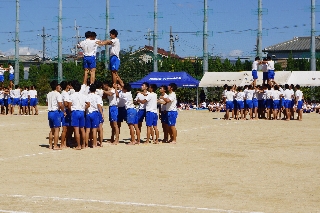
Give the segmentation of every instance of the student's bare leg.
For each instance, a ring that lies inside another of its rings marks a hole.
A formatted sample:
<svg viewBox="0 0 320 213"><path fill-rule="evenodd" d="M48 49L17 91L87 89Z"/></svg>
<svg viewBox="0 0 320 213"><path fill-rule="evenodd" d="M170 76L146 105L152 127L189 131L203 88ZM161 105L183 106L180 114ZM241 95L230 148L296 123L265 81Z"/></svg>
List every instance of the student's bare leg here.
<svg viewBox="0 0 320 213"><path fill-rule="evenodd" d="M53 136L54 144L53 149L55 150L59 150L62 148L58 147L59 133L59 127L55 127L57 128L51 128Z"/></svg>
<svg viewBox="0 0 320 213"><path fill-rule="evenodd" d="M229 109L226 110L225 119L228 120L229 120Z"/></svg>
<svg viewBox="0 0 320 213"><path fill-rule="evenodd" d="M86 149L88 146L88 141L85 140L85 131L84 127L80 127L82 128L79 128L79 130L81 137L82 141L82 145L80 146L84 146Z"/></svg>
<svg viewBox="0 0 320 213"><path fill-rule="evenodd" d="M101 122L99 125L98 131L98 135L99 139L100 147L103 147L103 126Z"/></svg>
<svg viewBox="0 0 320 213"><path fill-rule="evenodd" d="M128 124L128 126L130 134L130 138L131 138L129 143L126 145L135 145L135 136L134 125L132 124Z"/></svg>
<svg viewBox="0 0 320 213"><path fill-rule="evenodd" d="M92 68L90 71L90 84L93 84L95 81L95 76L96 68Z"/></svg>
<svg viewBox="0 0 320 213"><path fill-rule="evenodd" d="M171 143L175 144L176 142L177 135L177 131L175 126L170 126L170 128L173 134L173 139Z"/></svg>
<svg viewBox="0 0 320 213"><path fill-rule="evenodd" d="M119 143L119 130L118 125L116 121L112 122L112 123L114 131L115 140L114 140L113 144L116 145Z"/></svg>
<svg viewBox="0 0 320 213"><path fill-rule="evenodd" d="M89 140L90 134L90 130L91 132L90 128L85 128L85 141L84 145L83 143L81 147L82 149L85 148L85 142L86 144Z"/></svg>
<svg viewBox="0 0 320 213"><path fill-rule="evenodd" d="M291 116L290 113L290 109L288 107L286 110L287 115L285 116L287 116L286 121L290 121Z"/></svg>
<svg viewBox="0 0 320 213"><path fill-rule="evenodd" d="M121 133L121 122L117 122L119 130L119 136Z"/></svg>
<svg viewBox="0 0 320 213"><path fill-rule="evenodd" d="M152 127L151 126L147 126L147 135L146 139L147 137L145 144L149 144L150 140L151 129Z"/></svg>
<svg viewBox="0 0 320 213"><path fill-rule="evenodd" d="M75 139L77 143L77 147L74 149L81 150L80 137L79 127L74 127L74 133Z"/></svg>
<svg viewBox="0 0 320 213"><path fill-rule="evenodd" d="M87 81L89 69L85 68L84 71L84 77L83 84L87 84Z"/></svg>
<svg viewBox="0 0 320 213"><path fill-rule="evenodd" d="M92 128L92 136L93 146L92 147L96 148L97 146L97 128Z"/></svg>
<svg viewBox="0 0 320 213"><path fill-rule="evenodd" d="M158 144L159 143L158 138L159 140L159 132L157 126L153 126L154 132L155 134L153 138L153 142L154 144Z"/></svg>
<svg viewBox="0 0 320 213"><path fill-rule="evenodd" d="M136 133L137 139L135 143L136 144L140 144L140 131L138 127L138 124L134 124L135 131Z"/></svg>
<svg viewBox="0 0 320 213"><path fill-rule="evenodd" d="M113 84L115 84L117 82L117 78L118 76L117 71L111 71Z"/></svg>
<svg viewBox="0 0 320 213"><path fill-rule="evenodd" d="M52 131L53 132L51 127L49 134L49 149L52 149L53 147L53 143L52 145L53 139L53 135Z"/></svg>
<svg viewBox="0 0 320 213"><path fill-rule="evenodd" d="M66 148L66 140L67 130L67 126L63 126L62 128L61 141L61 148Z"/></svg>

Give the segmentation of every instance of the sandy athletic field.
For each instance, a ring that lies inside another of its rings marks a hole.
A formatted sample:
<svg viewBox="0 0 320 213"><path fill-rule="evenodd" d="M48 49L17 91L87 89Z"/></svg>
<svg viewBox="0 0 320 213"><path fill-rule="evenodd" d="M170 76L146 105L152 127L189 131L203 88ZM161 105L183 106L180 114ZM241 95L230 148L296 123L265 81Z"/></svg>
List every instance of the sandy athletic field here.
<svg viewBox="0 0 320 213"><path fill-rule="evenodd" d="M45 108L41 107L39 116L0 116L0 169L1 173L0 184L0 212L124 212L256 212L320 212L320 148L319 144L320 114L304 114L303 122L293 121L226 121L212 118L222 117L224 113L210 113L206 111L185 111L179 112L177 128L178 136L176 145L168 144L127 146L122 143L117 146L104 145L104 148L90 149L78 151L70 149L55 151L45 148L48 142L47 137L49 130ZM120 139L126 141L130 136L126 125L122 128ZM110 126L104 123L104 135L106 139L110 137ZM146 129L144 128L141 136L145 137Z"/></svg>

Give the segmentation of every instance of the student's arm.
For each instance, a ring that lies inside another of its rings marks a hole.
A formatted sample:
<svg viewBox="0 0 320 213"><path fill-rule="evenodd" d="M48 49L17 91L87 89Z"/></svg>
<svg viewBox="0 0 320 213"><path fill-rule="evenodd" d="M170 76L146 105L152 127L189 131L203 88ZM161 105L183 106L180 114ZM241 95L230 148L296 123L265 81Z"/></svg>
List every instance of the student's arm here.
<svg viewBox="0 0 320 213"><path fill-rule="evenodd" d="M113 87L115 91L116 97L119 98L119 94L117 88L117 83L116 85L114 82Z"/></svg>
<svg viewBox="0 0 320 213"><path fill-rule="evenodd" d="M147 100L145 99L142 100L138 99L137 100L138 103L142 103L143 104L147 102Z"/></svg>
<svg viewBox="0 0 320 213"><path fill-rule="evenodd" d="M110 40L105 40L103 41L96 41L96 45L97 44L101 46L106 45L111 45L114 43Z"/></svg>
<svg viewBox="0 0 320 213"><path fill-rule="evenodd" d="M103 95L104 93L103 98L106 94L106 96L113 96L111 95L115 94L110 91L103 91Z"/></svg>
<svg viewBox="0 0 320 213"><path fill-rule="evenodd" d="M117 76L117 78L121 87L125 86L124 85L124 83L118 74L116 74Z"/></svg>
<svg viewBox="0 0 320 213"><path fill-rule="evenodd" d="M64 111L64 107L62 103L63 102L58 102L58 106L59 110Z"/></svg>

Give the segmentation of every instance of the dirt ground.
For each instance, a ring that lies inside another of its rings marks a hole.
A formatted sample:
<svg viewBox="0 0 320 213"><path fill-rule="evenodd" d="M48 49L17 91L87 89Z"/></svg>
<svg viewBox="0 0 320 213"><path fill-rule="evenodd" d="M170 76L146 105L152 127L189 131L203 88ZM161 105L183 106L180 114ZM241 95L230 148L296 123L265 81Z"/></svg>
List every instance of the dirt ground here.
<svg viewBox="0 0 320 213"><path fill-rule="evenodd" d="M320 212L320 148L319 144L320 114L304 114L303 122L295 121L225 121L220 119L224 113L210 113L206 111L179 111L178 124L178 141L176 145L168 144L127 146L123 143L113 146L105 144L103 148L89 149L78 151L70 149L55 151L46 148L49 129L45 107L41 107L39 116L0 116L0 212L120 212L140 212L144 213L155 212L271 212ZM130 134L125 124L121 130L120 139L127 141ZM110 138L110 126L104 123L104 138ZM145 137L146 131L145 126L141 135Z"/></svg>

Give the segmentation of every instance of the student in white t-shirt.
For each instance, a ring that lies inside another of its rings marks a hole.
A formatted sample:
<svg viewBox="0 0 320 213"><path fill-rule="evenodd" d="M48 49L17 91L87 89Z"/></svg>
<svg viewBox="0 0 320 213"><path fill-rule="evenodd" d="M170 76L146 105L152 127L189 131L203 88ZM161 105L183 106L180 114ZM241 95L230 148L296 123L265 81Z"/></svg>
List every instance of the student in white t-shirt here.
<svg viewBox="0 0 320 213"><path fill-rule="evenodd" d="M235 113L236 117L236 119L240 120L239 115L240 112L241 119L244 119L244 102L245 94L242 89L242 87L238 87L238 93L236 95L235 99L237 102L237 112Z"/></svg>
<svg viewBox="0 0 320 213"><path fill-rule="evenodd" d="M252 89L252 85L249 85L248 88L245 93L245 101L246 105L245 120L246 118L247 113L249 113L249 118L252 119L253 119L253 96L255 91Z"/></svg>
<svg viewBox="0 0 320 213"><path fill-rule="evenodd" d="M117 84L113 84L112 88L111 85L110 87L111 83L105 82L103 83L104 91L104 97L108 98L109 104L109 120L111 128L111 144L113 145L117 145L119 142L119 130L117 122L118 116L118 108L117 106L118 102L119 94L117 90Z"/></svg>
<svg viewBox="0 0 320 213"><path fill-rule="evenodd" d="M142 100L146 98L145 97L143 94L148 94L149 83L145 82L141 85L141 92L137 92L137 94L134 100L135 105L136 104L139 104L138 119L138 126L141 133L142 121L143 123L145 116L146 118L146 103L142 104L137 102L138 99Z"/></svg>
<svg viewBox="0 0 320 213"><path fill-rule="evenodd" d="M3 64L0 64L0 86L3 86L4 78L4 72L7 70L3 68Z"/></svg>
<svg viewBox="0 0 320 213"><path fill-rule="evenodd" d="M68 134L70 139L73 129L72 131L71 120L71 112L68 108L69 104L69 87L67 82L66 81L62 81L60 84L62 91L61 93L63 105L64 105L64 112L62 112L61 117L62 128L61 139L61 147L62 149L67 147L67 136Z"/></svg>
<svg viewBox="0 0 320 213"><path fill-rule="evenodd" d="M262 85L267 84L269 80L268 77L268 73L267 58L263 58L263 61L261 63L261 67L263 74L263 81Z"/></svg>
<svg viewBox="0 0 320 213"><path fill-rule="evenodd" d="M289 89L289 85L287 84L285 84L285 89L283 93L284 99L284 104L286 115L285 113L286 117L286 121L290 121L291 116L291 112L290 107L291 109L291 104L293 97L292 91Z"/></svg>
<svg viewBox="0 0 320 213"><path fill-rule="evenodd" d="M275 84L274 89L272 92L273 106L273 117L275 120L279 120L280 119L280 115L279 112L281 109L280 101L282 97L282 93L279 91L279 87L280 86L276 85Z"/></svg>
<svg viewBox="0 0 320 213"><path fill-rule="evenodd" d="M31 112L32 115L38 115L38 110L37 105L38 101L37 94L37 89L36 91L35 86L31 86L29 92L28 96L30 104Z"/></svg>
<svg viewBox="0 0 320 213"><path fill-rule="evenodd" d="M254 62L252 64L252 76L254 80L254 86L256 83L257 78L258 80L258 69L260 62L260 58L258 57L256 57Z"/></svg>
<svg viewBox="0 0 320 213"><path fill-rule="evenodd" d="M233 116L234 112L234 101L235 93L231 90L234 89L230 86L228 86L227 91L225 94L226 98L226 109L225 120L229 120L229 112L231 111Z"/></svg>
<svg viewBox="0 0 320 213"><path fill-rule="evenodd" d="M168 119L167 115L166 106L166 102L162 99L160 98L157 102L161 104L160 109L160 118L162 125L162 127L164 135L162 142L163 143L167 143L168 141L168 135L169 127L167 123L167 119ZM168 88L166 85L162 85L160 88L160 96L164 96L162 97L167 98L168 96L166 92L167 92ZM188 104L185 105L188 106Z"/></svg>
<svg viewBox="0 0 320 213"><path fill-rule="evenodd" d="M176 122L178 114L177 109L177 99L175 91L177 90L177 85L174 83L170 83L168 87L168 91L169 93L167 98L164 98L164 96L161 96L160 99L163 99L166 103L167 119L167 123L169 127L169 134L171 138L170 138L169 142L173 144L176 144L177 142L177 135Z"/></svg>
<svg viewBox="0 0 320 213"><path fill-rule="evenodd" d="M139 99L136 101L143 104L146 103L146 117L147 135L146 144L149 144L150 140L150 134L153 139L153 143L158 145L159 133L157 126L158 115L157 114L157 94L154 92L157 90L157 86L154 84L150 84L149 89L149 93L147 94L148 93L143 94L146 96L145 99L141 100ZM155 132L155 136L154 138L154 134ZM154 131L151 130L153 129Z"/></svg>
<svg viewBox="0 0 320 213"><path fill-rule="evenodd" d="M303 105L303 93L300 89L300 85L297 85L295 86L296 90L295 95L295 99L297 107L298 115L297 119L300 121L302 121L302 117L303 111L302 107Z"/></svg>
<svg viewBox="0 0 320 213"><path fill-rule="evenodd" d="M46 100L48 107L48 115L49 125L51 130L49 136L49 149L52 149L57 150L61 149L58 145L59 133L59 129L61 125L61 121L60 110L63 111L64 109L60 92L61 90L60 86L56 80L53 80L50 84L52 91L47 94L47 98ZM54 143L52 147L52 144L52 140L54 140Z"/></svg>
<svg viewBox="0 0 320 213"><path fill-rule="evenodd" d="M29 101L28 97L29 93L28 95L29 91L28 93L28 88L29 87L25 86L23 91L21 93L21 100L22 114L24 115L28 115L28 110L27 112L28 104L28 99Z"/></svg>

